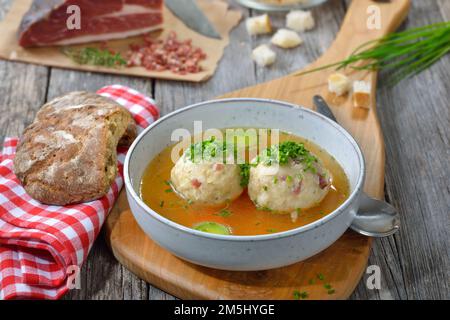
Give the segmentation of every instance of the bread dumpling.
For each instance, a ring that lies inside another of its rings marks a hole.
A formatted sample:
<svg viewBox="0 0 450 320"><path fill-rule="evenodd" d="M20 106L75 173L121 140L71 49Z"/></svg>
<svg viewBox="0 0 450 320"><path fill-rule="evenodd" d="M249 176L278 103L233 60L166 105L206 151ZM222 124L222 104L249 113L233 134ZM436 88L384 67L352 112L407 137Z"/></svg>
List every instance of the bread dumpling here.
<svg viewBox="0 0 450 320"><path fill-rule="evenodd" d="M317 157L304 148L303 144L290 141L281 143L279 146L274 146L266 151L264 155L258 160L254 160L250 170L250 175L248 189L248 194L257 207L282 213L289 213L299 209L307 209L318 205L328 193L331 183L331 178L330 174L322 165Z"/></svg>
<svg viewBox="0 0 450 320"><path fill-rule="evenodd" d="M222 151L223 142L219 142L212 139L207 141L192 145L175 164L171 171L171 183L177 193L186 200L199 204L206 205L220 205L238 198L243 191L241 184L241 177L239 165L232 163L225 163L228 161L223 161L224 157L218 154ZM205 151L209 148L213 150L214 155L206 155ZM203 155L195 158L194 154Z"/></svg>

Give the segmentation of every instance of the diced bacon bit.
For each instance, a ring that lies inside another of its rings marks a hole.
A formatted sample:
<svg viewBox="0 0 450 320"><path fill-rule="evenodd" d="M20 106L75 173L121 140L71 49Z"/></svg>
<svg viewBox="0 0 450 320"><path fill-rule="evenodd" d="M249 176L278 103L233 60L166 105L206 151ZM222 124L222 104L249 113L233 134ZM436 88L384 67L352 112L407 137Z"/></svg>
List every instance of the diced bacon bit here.
<svg viewBox="0 0 450 320"><path fill-rule="evenodd" d="M319 180L319 185L321 189L322 189L326 188L329 184L329 182L324 175L320 174L318 174Z"/></svg>
<svg viewBox="0 0 450 320"><path fill-rule="evenodd" d="M220 163L216 163L213 165L213 169L216 171L220 171L224 169L224 165Z"/></svg>
<svg viewBox="0 0 450 320"><path fill-rule="evenodd" d="M169 33L166 39L152 39L148 34L144 38L144 44L131 44L127 53L128 63L128 67L141 66L151 71L164 71L168 70L174 73L182 75L190 73L197 73L203 70L199 63L207 57L202 49L192 45L192 40L188 39L183 41L177 39L177 34L173 31Z"/></svg>
<svg viewBox="0 0 450 320"><path fill-rule="evenodd" d="M197 189L203 184L197 179L195 178L191 180L191 182L192 186L196 189Z"/></svg>
<svg viewBox="0 0 450 320"><path fill-rule="evenodd" d="M293 194L297 195L300 194L302 187L302 181L299 181L298 183L294 185L293 190L292 189Z"/></svg>

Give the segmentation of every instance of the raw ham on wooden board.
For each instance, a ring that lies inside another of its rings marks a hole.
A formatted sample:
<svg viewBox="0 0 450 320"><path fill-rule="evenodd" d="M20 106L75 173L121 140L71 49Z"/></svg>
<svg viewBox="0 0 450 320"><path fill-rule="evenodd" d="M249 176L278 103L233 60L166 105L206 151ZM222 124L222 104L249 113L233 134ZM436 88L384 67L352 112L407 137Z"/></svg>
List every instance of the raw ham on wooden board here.
<svg viewBox="0 0 450 320"><path fill-rule="evenodd" d="M18 33L22 19L32 6L33 0L13 0L9 13L0 23L0 29L2 33L0 37L0 59L25 62L61 68L135 76L150 78L198 82L207 80L214 74L224 49L229 44L229 34L232 28L238 24L242 16L239 10L230 9L228 1L222 0L195 0L199 7L221 35L222 39L215 39L206 37L189 28L169 10L163 5L162 14L164 18L164 23L161 32L155 32L150 35L155 41L167 39L171 32L176 32L178 41L183 42L190 40L193 48L199 48L206 53L205 59L201 61L201 71L196 73L176 73L170 70L157 71L148 69L144 66L124 67L113 68L106 66L86 64L80 64L67 55L62 53L61 47L55 46L45 46L25 48L19 44ZM114 52L122 53L125 57L126 51L130 48L130 44L145 45L144 35L108 41L107 48ZM100 41L89 44L88 47L103 48L104 42ZM86 48L86 44L68 46L74 50L81 50ZM111 0L91 0L97 3Z"/></svg>
<svg viewBox="0 0 450 320"><path fill-rule="evenodd" d="M164 0L104 0L100 1L92 0L34 0L30 8L23 18L19 29L19 42L21 46L26 47L54 45L65 45L123 38L149 32L161 28L163 20L162 8ZM67 9L74 4L80 8L80 29L69 29L66 23L72 11Z"/></svg>

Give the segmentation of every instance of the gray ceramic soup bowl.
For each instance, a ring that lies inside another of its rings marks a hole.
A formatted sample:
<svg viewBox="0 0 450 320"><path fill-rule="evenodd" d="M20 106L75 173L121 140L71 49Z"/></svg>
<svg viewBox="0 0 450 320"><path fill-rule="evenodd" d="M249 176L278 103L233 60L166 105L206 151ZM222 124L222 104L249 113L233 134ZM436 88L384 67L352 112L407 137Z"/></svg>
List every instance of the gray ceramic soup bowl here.
<svg viewBox="0 0 450 320"><path fill-rule="evenodd" d="M302 107L278 101L259 99L242 98L244 99L226 99L203 102L180 109L162 118L144 130L133 143L127 155L124 168L126 191L131 210L136 220L142 229L151 239L178 257L199 265L226 270L264 270L288 265L305 259L314 255L330 246L354 223L364 224L364 220L359 218L358 212L360 205L368 200L362 191L365 174L364 158L360 149L352 136L336 123L317 113ZM189 228L172 221L158 214L157 209L148 207L140 197L140 182L144 171L151 160L166 147L174 143L171 139L171 134L175 129L184 128L192 132L194 121L203 121L203 131L212 128L248 127L259 128L277 128L305 138L319 145L337 160L344 170L349 180L351 192L347 200L333 212L310 224L283 232L263 235L247 236L229 236L206 233Z"/></svg>

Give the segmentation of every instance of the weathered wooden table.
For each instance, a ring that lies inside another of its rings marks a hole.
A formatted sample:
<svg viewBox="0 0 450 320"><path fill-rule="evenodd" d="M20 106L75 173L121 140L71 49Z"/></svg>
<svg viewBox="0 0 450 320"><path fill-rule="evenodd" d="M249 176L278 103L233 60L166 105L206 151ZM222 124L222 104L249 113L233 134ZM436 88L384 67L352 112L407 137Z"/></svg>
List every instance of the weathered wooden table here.
<svg viewBox="0 0 450 320"><path fill-rule="evenodd" d="M380 266L382 275L381 290L368 290L364 276L351 299L450 299L450 233L450 57L449 54L431 68L414 78L405 80L393 88L383 87L383 75L379 78L380 86L377 96L379 116L384 133L386 146L386 199L399 209L402 219L402 229L393 237L375 240L369 263ZM197 84L173 82L78 72L19 63L0 61L0 143L6 136L19 135L32 120L39 107L49 99L73 90L85 90L94 91L105 85L119 83L133 87L157 99L163 115L188 104L208 99L239 88L279 77L302 67L314 60L328 47L335 36L346 10L347 1L333 0L325 5L314 10L317 26L314 30L305 34L305 45L293 50L285 51L279 50L278 60L273 67L266 69L257 68L249 57L252 48L268 38L250 39L242 22L231 34L231 43L227 48L216 74L208 82ZM69 292L66 299L173 299L173 297L139 279L116 261L100 234L82 270L82 289ZM450 19L450 0L413 0L410 14L402 28L418 26ZM0 19L4 16L12 0L0 0ZM284 15L274 15L275 26L283 26ZM241 9L245 16L256 14L252 10Z"/></svg>

